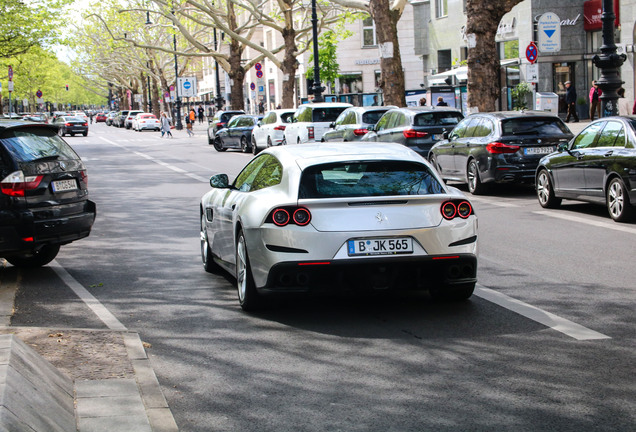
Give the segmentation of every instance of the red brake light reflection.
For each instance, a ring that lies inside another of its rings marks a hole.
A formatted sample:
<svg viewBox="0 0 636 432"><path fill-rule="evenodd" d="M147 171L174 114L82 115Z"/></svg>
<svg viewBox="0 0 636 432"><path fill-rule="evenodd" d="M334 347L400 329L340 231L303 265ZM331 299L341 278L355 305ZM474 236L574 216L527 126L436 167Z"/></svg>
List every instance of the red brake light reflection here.
<svg viewBox="0 0 636 432"><path fill-rule="evenodd" d="M486 145L487 151L492 154L508 154L515 153L520 150L520 146L514 145L505 144L500 142L493 142Z"/></svg>

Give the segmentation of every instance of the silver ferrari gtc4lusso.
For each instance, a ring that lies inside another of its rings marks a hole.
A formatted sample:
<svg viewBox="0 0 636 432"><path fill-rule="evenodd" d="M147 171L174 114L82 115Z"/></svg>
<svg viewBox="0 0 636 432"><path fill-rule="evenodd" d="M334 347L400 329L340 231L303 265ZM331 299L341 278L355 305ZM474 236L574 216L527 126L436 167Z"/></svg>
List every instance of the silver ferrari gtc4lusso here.
<svg viewBox="0 0 636 432"><path fill-rule="evenodd" d="M477 218L470 202L462 192L446 185L427 161L404 145L383 143L318 143L298 146L284 146L268 148L250 161L231 184L226 174L213 175L209 181L213 189L203 196L200 207L202 260L205 270L212 273L224 270L236 277L239 302L244 311L261 307L264 294L303 292L345 292L391 290L428 290L434 299L463 300L472 295L476 281L477 261Z"/></svg>

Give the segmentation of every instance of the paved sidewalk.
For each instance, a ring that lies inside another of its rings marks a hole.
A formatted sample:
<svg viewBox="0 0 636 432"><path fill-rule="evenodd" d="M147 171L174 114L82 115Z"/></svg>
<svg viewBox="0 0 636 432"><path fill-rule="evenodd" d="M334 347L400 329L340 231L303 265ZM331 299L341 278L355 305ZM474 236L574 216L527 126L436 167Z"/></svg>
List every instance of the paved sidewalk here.
<svg viewBox="0 0 636 432"><path fill-rule="evenodd" d="M124 330L120 332L128 359L134 372L134 378L100 379L91 380L85 379L78 379L74 381L75 399L75 417L79 432L178 432L178 428L167 403L138 333ZM21 328L10 326L16 292L20 282L18 276L17 280L7 280L3 278L0 282L0 333L13 333ZM0 430L4 430L1 423Z"/></svg>

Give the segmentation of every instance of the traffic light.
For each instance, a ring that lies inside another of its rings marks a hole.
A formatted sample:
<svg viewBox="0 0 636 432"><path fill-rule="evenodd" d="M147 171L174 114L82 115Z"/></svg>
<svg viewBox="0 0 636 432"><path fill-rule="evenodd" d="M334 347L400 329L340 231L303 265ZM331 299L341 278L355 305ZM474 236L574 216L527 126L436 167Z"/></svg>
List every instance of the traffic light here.
<svg viewBox="0 0 636 432"><path fill-rule="evenodd" d="M68 83L66 86L66 91L70 90L69 89Z"/></svg>

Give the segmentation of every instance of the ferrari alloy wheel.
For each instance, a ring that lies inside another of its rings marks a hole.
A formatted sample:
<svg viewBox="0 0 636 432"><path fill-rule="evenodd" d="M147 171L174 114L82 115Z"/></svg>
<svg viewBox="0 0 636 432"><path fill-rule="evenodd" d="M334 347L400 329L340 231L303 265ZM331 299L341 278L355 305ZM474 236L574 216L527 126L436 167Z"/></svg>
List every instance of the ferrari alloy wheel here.
<svg viewBox="0 0 636 432"><path fill-rule="evenodd" d="M209 245L207 231L205 223L205 214L201 214L201 228L200 235L201 249L201 253L203 265L205 271L211 273L217 273L221 271L220 267L213 259L212 253Z"/></svg>
<svg viewBox="0 0 636 432"><path fill-rule="evenodd" d="M239 302L242 309L247 311L259 309L260 304L260 299L255 287L255 285L252 274L244 236L242 231L239 231L236 249L236 278Z"/></svg>

